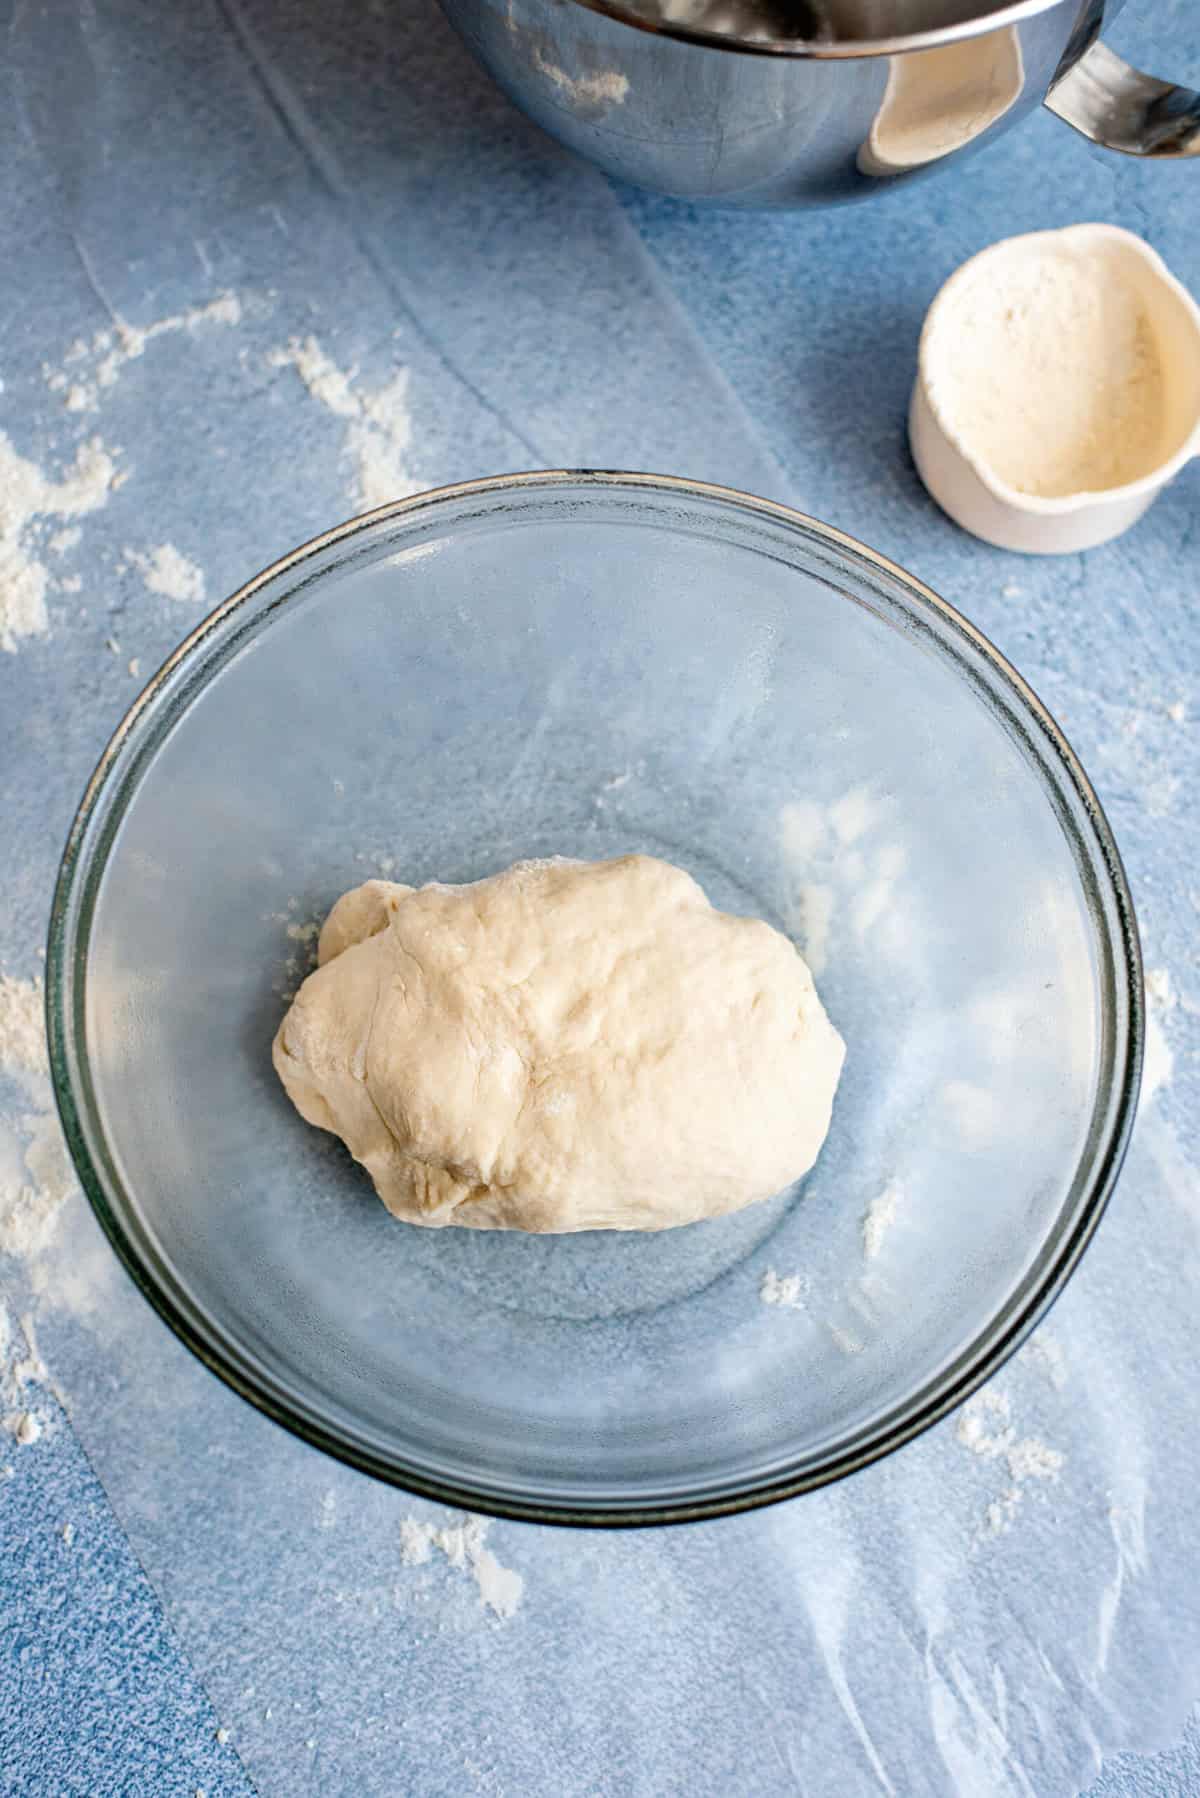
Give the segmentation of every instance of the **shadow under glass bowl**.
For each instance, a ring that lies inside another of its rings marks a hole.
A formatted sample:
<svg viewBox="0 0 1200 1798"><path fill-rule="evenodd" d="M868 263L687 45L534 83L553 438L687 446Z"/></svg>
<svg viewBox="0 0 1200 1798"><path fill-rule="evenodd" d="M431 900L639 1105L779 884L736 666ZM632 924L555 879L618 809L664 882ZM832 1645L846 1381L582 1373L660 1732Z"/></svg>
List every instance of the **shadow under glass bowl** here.
<svg viewBox="0 0 1200 1798"><path fill-rule="evenodd" d="M213 612L159 672L120 726L86 792L64 856L51 922L47 999L54 1084L73 1157L105 1231L147 1298L205 1363L272 1418L361 1469L434 1498L500 1514L567 1523L655 1523L731 1512L820 1486L897 1447L958 1403L1015 1348L1061 1287L1095 1227L1123 1155L1138 1092L1143 1022L1138 942L1128 891L1107 823L1072 753L1036 698L982 637L929 590L855 541L779 506L666 477L558 473L496 478L410 499L340 528L279 563ZM270 1067L271 1035L311 953L311 929L340 891L380 871L410 883L478 878L526 855L603 857L636 850L662 855L693 871L719 907L763 915L805 945L849 1054L827 1145L803 1187L734 1216L659 1234L544 1237L409 1227L390 1218L338 1142L299 1120Z"/></svg>

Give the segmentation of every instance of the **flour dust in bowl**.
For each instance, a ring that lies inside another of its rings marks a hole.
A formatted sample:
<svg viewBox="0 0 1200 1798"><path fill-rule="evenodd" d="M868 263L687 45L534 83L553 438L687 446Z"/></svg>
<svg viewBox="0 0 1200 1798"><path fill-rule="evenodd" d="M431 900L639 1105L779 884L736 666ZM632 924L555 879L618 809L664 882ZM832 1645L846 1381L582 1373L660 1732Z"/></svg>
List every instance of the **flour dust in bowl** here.
<svg viewBox="0 0 1200 1798"><path fill-rule="evenodd" d="M407 501L310 544L220 607L158 676L118 731L85 797L64 858L52 929L48 983L54 1077L72 1148L100 1220L149 1298L205 1361L252 1401L314 1443L385 1479L471 1508L567 1522L657 1522L736 1510L834 1479L904 1441L965 1395L1019 1340L1067 1277L1101 1212L1130 1128L1142 1039L1137 944L1127 891L1108 829L1070 749L1018 678L950 608L868 549L780 507L663 477L553 474L498 478ZM679 865L722 910L765 919L804 948L847 1054L826 1146L800 1187L726 1216L663 1231L549 1236L412 1226L389 1216L341 1145L298 1118L271 1068L271 1042L333 900L370 875L408 884L470 881L531 857L614 858L636 852Z"/></svg>

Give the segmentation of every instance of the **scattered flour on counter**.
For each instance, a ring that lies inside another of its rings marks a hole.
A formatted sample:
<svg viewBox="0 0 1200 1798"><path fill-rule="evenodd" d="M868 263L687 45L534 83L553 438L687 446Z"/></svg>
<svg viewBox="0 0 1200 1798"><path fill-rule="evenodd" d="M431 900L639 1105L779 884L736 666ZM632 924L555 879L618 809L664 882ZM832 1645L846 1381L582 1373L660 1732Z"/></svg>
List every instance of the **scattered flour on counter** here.
<svg viewBox="0 0 1200 1798"><path fill-rule="evenodd" d="M293 367L313 397L335 415L352 419L361 417L361 402L353 387L358 372L355 367L347 373L338 368L322 349L314 336L310 335L303 339L293 338L286 349L277 349L269 353L267 360L270 367Z"/></svg>
<svg viewBox="0 0 1200 1798"><path fill-rule="evenodd" d="M141 575L145 585L151 591L180 602L200 604L206 597L206 583L203 571L180 552L173 544L164 543L145 553L126 548L123 563L133 566Z"/></svg>
<svg viewBox="0 0 1200 1798"><path fill-rule="evenodd" d="M1160 1010L1169 1010L1174 1008L1176 999L1169 971L1163 968L1145 970L1145 987L1147 999L1151 1007Z"/></svg>
<svg viewBox="0 0 1200 1798"><path fill-rule="evenodd" d="M75 1540L76 1532L75 1525L69 1521L62 1525L60 1533L64 1543L68 1548L73 1546Z"/></svg>
<svg viewBox="0 0 1200 1798"><path fill-rule="evenodd" d="M42 1426L35 1413L28 1411L5 1414L3 1421L4 1426L19 1446L29 1446L41 1438Z"/></svg>
<svg viewBox="0 0 1200 1798"><path fill-rule="evenodd" d="M1021 1492L1019 1486L1013 1485L1005 1489L998 1499L989 1503L985 1512L985 1521L988 1534L993 1535L1005 1534L1012 1526L1021 1502Z"/></svg>
<svg viewBox="0 0 1200 1798"><path fill-rule="evenodd" d="M77 339L66 352L63 370L47 365L43 371L50 390L60 394L67 409L78 413L97 409L103 390L114 386L124 365L143 356L150 342L167 335L193 331L202 326L235 326L242 321L242 305L236 294L227 291L204 305L195 306L140 327L116 317L111 327L96 334L89 343ZM70 378L64 370L67 365L77 370L85 362L92 366Z"/></svg>
<svg viewBox="0 0 1200 1798"><path fill-rule="evenodd" d="M760 1301L764 1304L781 1308L804 1309L807 1282L798 1274L780 1276L774 1268L768 1268L763 1275L759 1289Z"/></svg>
<svg viewBox="0 0 1200 1798"><path fill-rule="evenodd" d="M16 451L7 437L0 431L0 650L14 654L21 639L47 635L49 627L46 598L50 572L37 553L43 520L83 515L105 506L118 477L112 455L97 436L80 445L73 460L55 480Z"/></svg>
<svg viewBox="0 0 1200 1798"><path fill-rule="evenodd" d="M1056 1479L1063 1466L1065 1458L1061 1452L1032 1438L1025 1438L1015 1443L1006 1456L1010 1474L1015 1481L1019 1482L1030 1478Z"/></svg>
<svg viewBox="0 0 1200 1798"><path fill-rule="evenodd" d="M1065 1384L1067 1375L1066 1359L1060 1344L1048 1334L1044 1326L1030 1338L1019 1358L1030 1363L1055 1390L1061 1390Z"/></svg>
<svg viewBox="0 0 1200 1798"><path fill-rule="evenodd" d="M76 1179L61 1129L52 1110L26 1114L16 1121L25 1143L10 1158L14 1165L13 1175L7 1176L0 1161L0 1253L29 1263L46 1245L55 1228L61 1207L76 1189Z"/></svg>
<svg viewBox="0 0 1200 1798"><path fill-rule="evenodd" d="M475 1580L481 1602L498 1617L506 1620L512 1617L521 1603L524 1582L521 1575L500 1565L485 1543L488 1525L485 1519L465 1514L459 1522L440 1526L405 1517L401 1524L401 1559L405 1566L420 1566L429 1563L436 1548L456 1571L469 1572Z"/></svg>
<svg viewBox="0 0 1200 1798"><path fill-rule="evenodd" d="M44 999L41 979L23 980L0 974L0 1072L10 1073L21 1072L48 1074L49 1068L44 1017Z"/></svg>
<svg viewBox="0 0 1200 1798"><path fill-rule="evenodd" d="M893 1179L871 1203L862 1221L862 1240L864 1257L872 1260L879 1254L894 1218L904 1191L899 1182Z"/></svg>
<svg viewBox="0 0 1200 1798"><path fill-rule="evenodd" d="M1161 1020L1162 1016L1175 1008L1177 1001L1169 972L1164 967L1146 971L1145 987L1147 1001L1146 1028L1141 1093L1142 1102L1148 1103L1170 1084L1174 1070L1174 1056Z"/></svg>
<svg viewBox="0 0 1200 1798"><path fill-rule="evenodd" d="M1183 724L1187 717L1187 707L1183 701L1176 701L1167 705L1166 712L1171 721L1177 724Z"/></svg>
<svg viewBox="0 0 1200 1798"><path fill-rule="evenodd" d="M79 516L99 509L128 478L129 470L116 468L112 452L95 436L78 444L73 460L54 476L18 454L7 437L0 433L0 649L13 654L22 638L45 636L50 628L46 602L50 574L39 550L60 558L78 547L81 531L74 525L45 536L47 520ZM68 411L78 414L97 411L103 391L113 386L123 365L144 355L149 344L157 338L210 325L237 325L243 314L238 296L225 292L210 302L138 327L118 318L89 342L78 339L66 351L63 369L44 364L43 372L50 390L60 394ZM143 571L149 585L171 596L194 601L203 598L203 575L169 546L154 552ZM82 582L72 574L58 584L66 591L78 591Z"/></svg>
<svg viewBox="0 0 1200 1798"><path fill-rule="evenodd" d="M0 1253L29 1263L46 1245L64 1202L76 1188L75 1176L50 1095L41 979L22 980L0 974L0 1078L15 1082L22 1089L28 1109L0 1125Z"/></svg>
<svg viewBox="0 0 1200 1798"><path fill-rule="evenodd" d="M1174 1057L1159 1019L1151 1012L1147 1017L1141 1093L1142 1100L1148 1103L1170 1084L1174 1070Z"/></svg>
<svg viewBox="0 0 1200 1798"><path fill-rule="evenodd" d="M1023 1500L1024 1487L1030 1480L1057 1481L1066 1459L1060 1451L1032 1437L1019 1435L1012 1417L1011 1401L1005 1393L986 1388L968 1400L959 1417L956 1432L957 1441L974 1455L1004 1464L1010 1482L984 1513L987 1534L997 1535L1008 1531Z"/></svg>
<svg viewBox="0 0 1200 1798"><path fill-rule="evenodd" d="M957 1441L975 1454L991 1459L1006 1453L1015 1438L1015 1431L1011 1423L1011 1408L1009 1398L1003 1393L986 1389L968 1400L960 1415L956 1430Z"/></svg>
<svg viewBox="0 0 1200 1798"><path fill-rule="evenodd" d="M20 1448L30 1446L41 1438L45 1427L43 1419L27 1402L25 1395L27 1387L47 1384L48 1375L38 1349L31 1316L23 1316L20 1324L23 1346L15 1342L7 1312L0 1306L0 1399L5 1407L0 1416L0 1425Z"/></svg>
<svg viewBox="0 0 1200 1798"><path fill-rule="evenodd" d="M358 370L342 371L325 352L313 335L291 339L286 347L269 353L268 364L276 368L292 367L312 395L334 415L346 421L344 452L354 460L356 475L352 498L365 510L420 491L421 483L413 477L408 463L413 427L408 405L409 371L400 368L382 387L369 394L357 389Z"/></svg>

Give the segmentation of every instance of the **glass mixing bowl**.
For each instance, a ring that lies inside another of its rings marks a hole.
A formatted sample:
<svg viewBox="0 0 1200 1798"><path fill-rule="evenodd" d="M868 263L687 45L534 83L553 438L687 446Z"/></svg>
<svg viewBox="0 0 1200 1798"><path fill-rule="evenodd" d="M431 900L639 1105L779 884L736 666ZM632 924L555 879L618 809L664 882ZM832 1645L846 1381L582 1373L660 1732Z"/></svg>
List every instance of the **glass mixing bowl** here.
<svg viewBox="0 0 1200 1798"><path fill-rule="evenodd" d="M206 1364L270 1416L349 1463L426 1495L488 1512L562 1522L643 1524L733 1511L829 1482L903 1443L959 1402L1015 1348L1060 1288L1094 1229L1119 1166L1134 1111L1143 1035L1139 951L1128 891L1109 829L1070 748L1026 685L968 623L911 577L847 537L776 505L664 477L562 473L499 478L413 498L346 525L289 556L216 610L160 670L120 727L87 789L65 853L50 929L48 1008L54 1082L70 1146L99 1220L146 1297ZM271 1070L271 1036L311 953L311 929L342 890L380 871L410 883L472 880L526 856L608 857L637 849L683 864L721 908L764 916L805 945L849 1054L826 1147L803 1187L733 1216L662 1233L544 1237L411 1227L391 1219L338 1142L300 1121Z"/></svg>

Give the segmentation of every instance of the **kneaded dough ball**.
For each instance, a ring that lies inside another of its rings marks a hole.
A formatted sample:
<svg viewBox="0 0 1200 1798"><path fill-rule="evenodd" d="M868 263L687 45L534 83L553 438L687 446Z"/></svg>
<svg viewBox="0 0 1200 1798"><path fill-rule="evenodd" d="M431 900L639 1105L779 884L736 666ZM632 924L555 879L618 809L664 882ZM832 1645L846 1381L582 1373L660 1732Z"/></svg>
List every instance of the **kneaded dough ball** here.
<svg viewBox="0 0 1200 1798"><path fill-rule="evenodd" d="M273 1062L293 1102L307 1121L337 1134L370 1173L387 1210L412 1223L553 1232L665 1228L736 1209L778 1192L811 1168L826 1134L845 1049L818 999L808 967L788 940L764 922L716 912L692 877L661 860L632 856L608 862L526 862L474 885L409 887L372 880L337 901L320 935L318 969L303 983L275 1038Z"/></svg>

